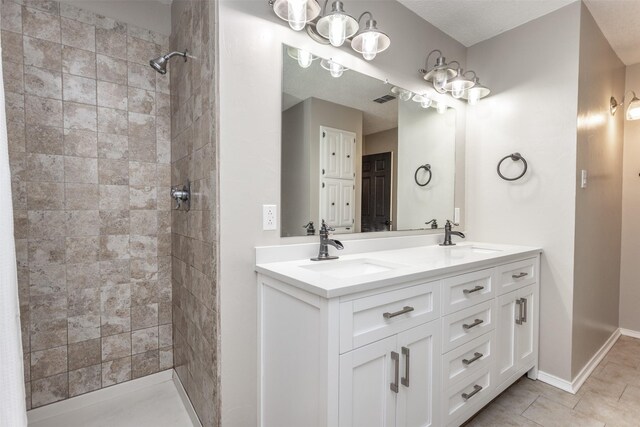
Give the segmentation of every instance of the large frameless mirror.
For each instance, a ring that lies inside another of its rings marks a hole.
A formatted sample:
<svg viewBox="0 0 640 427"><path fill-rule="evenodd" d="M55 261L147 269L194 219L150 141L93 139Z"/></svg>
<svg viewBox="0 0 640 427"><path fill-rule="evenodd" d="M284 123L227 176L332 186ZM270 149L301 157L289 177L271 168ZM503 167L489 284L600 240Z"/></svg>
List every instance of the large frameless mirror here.
<svg viewBox="0 0 640 427"><path fill-rule="evenodd" d="M352 70L344 70L339 65L288 46L283 46L281 177L281 228L283 237L316 234L322 220L340 233L427 229L443 227L445 219L453 218L455 185L456 113L454 109L433 105L400 88Z"/></svg>

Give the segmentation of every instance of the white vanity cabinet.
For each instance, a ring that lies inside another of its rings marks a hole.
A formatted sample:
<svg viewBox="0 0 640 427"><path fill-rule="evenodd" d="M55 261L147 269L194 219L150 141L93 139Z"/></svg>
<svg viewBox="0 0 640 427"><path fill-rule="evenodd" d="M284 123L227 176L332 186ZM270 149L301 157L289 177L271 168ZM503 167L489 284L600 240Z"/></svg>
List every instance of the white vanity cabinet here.
<svg viewBox="0 0 640 427"><path fill-rule="evenodd" d="M260 425L271 427L295 426L386 427L459 426L522 375L537 373L538 328L539 252L525 251L521 259L513 256L489 260L467 267L463 264L452 271L425 271L423 280L416 272L384 281L383 285L374 281L371 290L359 285L352 290L337 289L338 295L319 295L312 286L301 282L304 274L291 280L276 268L258 267L260 352Z"/></svg>

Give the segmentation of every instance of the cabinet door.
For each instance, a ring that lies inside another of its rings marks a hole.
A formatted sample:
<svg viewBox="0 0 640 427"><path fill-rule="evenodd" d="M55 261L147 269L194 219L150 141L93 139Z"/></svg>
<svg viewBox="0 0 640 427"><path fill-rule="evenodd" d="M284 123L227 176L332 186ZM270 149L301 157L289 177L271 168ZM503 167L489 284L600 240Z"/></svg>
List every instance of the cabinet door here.
<svg viewBox="0 0 640 427"><path fill-rule="evenodd" d="M390 427L395 425L396 407L396 392L391 389L391 385L395 384L396 368L399 374L399 362L400 356L396 351L396 336L392 336L344 354L340 356L339 403L339 426L344 427ZM399 380L397 386L400 387Z"/></svg>
<svg viewBox="0 0 640 427"><path fill-rule="evenodd" d="M321 208L321 220L325 220L328 225L332 227L340 227L340 211L341 185L340 180L330 179L323 179L322 183L320 204Z"/></svg>
<svg viewBox="0 0 640 427"><path fill-rule="evenodd" d="M342 137L341 144L342 148L341 153L341 178L346 179L354 179L355 175L355 160L356 136L354 133L342 131Z"/></svg>
<svg viewBox="0 0 640 427"><path fill-rule="evenodd" d="M501 384L517 371L518 365L518 360L515 353L516 343L516 321L518 313L516 301L518 297L518 290L510 293L503 295L498 298L497 335L496 339L497 343L496 359L497 363L497 385Z"/></svg>
<svg viewBox="0 0 640 427"><path fill-rule="evenodd" d="M341 178L341 167L340 162L342 147L342 135L341 131L322 127L320 127L321 137L321 147L320 151L321 163L321 176L324 178Z"/></svg>
<svg viewBox="0 0 640 427"><path fill-rule="evenodd" d="M398 396L396 421L398 427L423 427L440 425L438 418L439 414L440 392L440 364L435 362L440 355L440 338L439 333L441 321L437 320L411 329L398 334L398 350L401 359L400 390Z"/></svg>
<svg viewBox="0 0 640 427"><path fill-rule="evenodd" d="M340 185L340 227L353 227L354 223L354 214L355 210L354 201L354 180L341 180Z"/></svg>
<svg viewBox="0 0 640 427"><path fill-rule="evenodd" d="M516 346L515 355L519 369L529 367L535 359L536 353L536 344L537 330L535 326L537 323L537 316L538 292L535 285L530 285L517 291L518 297L516 301L517 316L521 315L519 324L516 325Z"/></svg>

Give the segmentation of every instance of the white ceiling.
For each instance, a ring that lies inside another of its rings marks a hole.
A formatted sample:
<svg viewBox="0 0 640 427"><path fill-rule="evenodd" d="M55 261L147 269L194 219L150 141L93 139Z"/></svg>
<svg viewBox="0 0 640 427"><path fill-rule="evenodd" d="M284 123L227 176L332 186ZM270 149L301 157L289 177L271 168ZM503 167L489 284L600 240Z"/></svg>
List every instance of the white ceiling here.
<svg viewBox="0 0 640 427"><path fill-rule="evenodd" d="M439 29L467 47L488 39L560 8L576 0L397 0L402 4Z"/></svg>
<svg viewBox="0 0 640 427"><path fill-rule="evenodd" d="M640 63L640 1L636 0L584 0L587 6L605 36L619 57L626 65L630 65Z"/></svg>

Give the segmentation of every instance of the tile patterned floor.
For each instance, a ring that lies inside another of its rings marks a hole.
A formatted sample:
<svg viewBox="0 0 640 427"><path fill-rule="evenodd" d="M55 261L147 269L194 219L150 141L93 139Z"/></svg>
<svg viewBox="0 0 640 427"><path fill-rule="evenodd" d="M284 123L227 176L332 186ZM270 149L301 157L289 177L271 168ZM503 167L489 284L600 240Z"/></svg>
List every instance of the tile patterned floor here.
<svg viewBox="0 0 640 427"><path fill-rule="evenodd" d="M464 426L466 427L536 426L551 427L567 427L571 426L590 427L613 427L640 426L640 340L622 336L588 379L575 396L541 382L522 378L493 401Z"/></svg>

